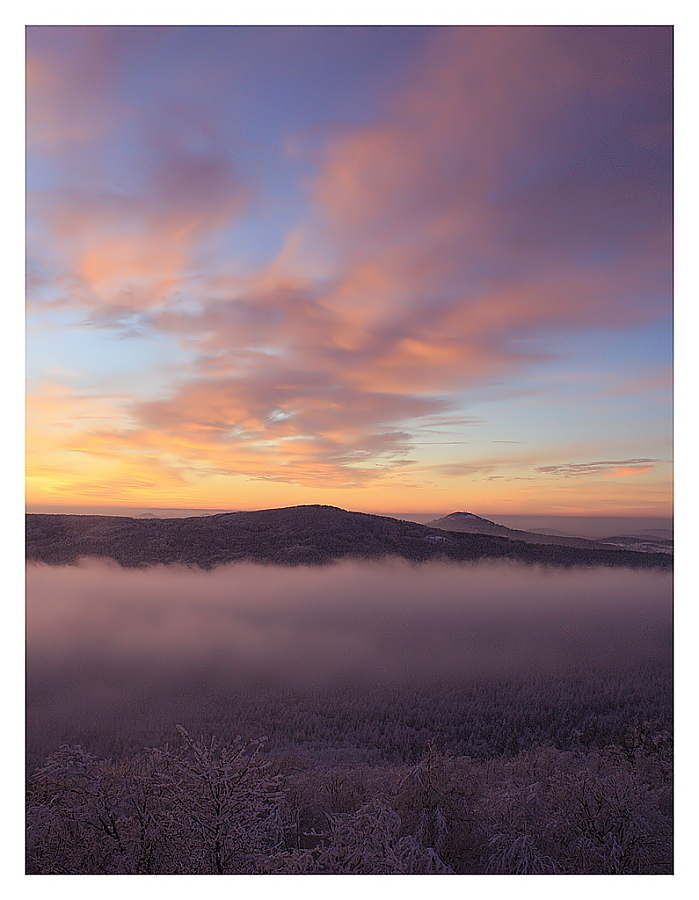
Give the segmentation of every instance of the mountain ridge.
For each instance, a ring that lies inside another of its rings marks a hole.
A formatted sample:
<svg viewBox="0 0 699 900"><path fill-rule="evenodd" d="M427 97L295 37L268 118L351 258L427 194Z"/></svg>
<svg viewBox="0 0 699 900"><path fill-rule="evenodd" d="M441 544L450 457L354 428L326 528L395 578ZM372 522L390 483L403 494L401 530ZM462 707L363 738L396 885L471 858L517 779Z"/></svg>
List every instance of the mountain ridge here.
<svg viewBox="0 0 699 900"><path fill-rule="evenodd" d="M667 554L640 552L596 546L592 549L546 543L536 544L497 535L455 532L370 513L352 512L328 505L316 504L265 510L217 513L212 515L165 519L112 516L32 513L26 515L27 561L57 565L74 564L84 558L110 558L125 567L180 564L209 569L228 563L243 561L283 565L322 565L342 559L378 560L395 557L418 563L433 560L464 562L485 559L507 559L523 563L567 566L592 565L669 568L673 562Z"/></svg>

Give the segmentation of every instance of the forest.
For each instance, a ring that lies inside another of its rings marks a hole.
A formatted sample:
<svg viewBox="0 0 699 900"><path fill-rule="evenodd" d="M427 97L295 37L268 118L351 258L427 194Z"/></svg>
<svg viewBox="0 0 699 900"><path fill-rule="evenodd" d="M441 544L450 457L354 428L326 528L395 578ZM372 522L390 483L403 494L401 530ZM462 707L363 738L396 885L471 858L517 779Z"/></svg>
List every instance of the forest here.
<svg viewBox="0 0 699 900"><path fill-rule="evenodd" d="M449 531L387 517L347 511L328 506L308 505L282 509L165 519L140 519L121 516L28 514L26 518L26 560L55 565L74 564L87 557L112 559L125 567L182 564L207 569L233 562L253 562L280 565L323 565L336 560L401 558L416 563L438 560L457 562L497 559L556 566L596 566L671 569L672 554L618 549L590 541L592 549L548 543L530 543L487 534L473 534Z"/></svg>
<svg viewBox="0 0 699 900"><path fill-rule="evenodd" d="M209 696L187 724L162 725L175 710L163 709L157 726L145 710L111 731L99 722L81 745L61 745L30 770L27 787L27 873L32 874L672 874L672 679L668 666L656 664L603 672L416 685L328 685L322 688L243 684ZM36 746L51 746L48 732Z"/></svg>

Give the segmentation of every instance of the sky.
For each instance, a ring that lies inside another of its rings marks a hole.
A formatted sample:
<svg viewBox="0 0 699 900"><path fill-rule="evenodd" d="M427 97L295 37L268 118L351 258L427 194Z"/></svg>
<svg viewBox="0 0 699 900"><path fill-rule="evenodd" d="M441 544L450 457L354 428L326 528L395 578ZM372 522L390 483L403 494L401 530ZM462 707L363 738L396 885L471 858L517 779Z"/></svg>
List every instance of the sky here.
<svg viewBox="0 0 699 900"><path fill-rule="evenodd" d="M672 508L672 30L664 27L32 27L27 30L27 505L33 511L71 507L253 509L319 502L372 512L469 510L481 514L670 516Z"/></svg>

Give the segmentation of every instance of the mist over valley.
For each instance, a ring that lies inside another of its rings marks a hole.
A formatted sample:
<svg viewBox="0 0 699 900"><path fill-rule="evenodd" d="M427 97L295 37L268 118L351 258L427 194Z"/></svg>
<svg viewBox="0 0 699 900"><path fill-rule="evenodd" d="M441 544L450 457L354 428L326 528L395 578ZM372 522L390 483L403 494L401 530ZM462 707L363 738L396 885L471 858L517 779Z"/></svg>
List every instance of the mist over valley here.
<svg viewBox="0 0 699 900"><path fill-rule="evenodd" d="M672 578L665 569L528 566L509 561L411 563L396 559L295 567L236 563L205 570L173 564L133 568L94 558L73 566L27 564L27 754L29 778L28 871L153 872L361 873L664 872L671 870ZM190 817L193 803L224 836L233 856L222 856ZM529 807L533 778L542 799L527 827L540 850L520 848L521 816ZM214 815L202 787L214 777L231 806ZM94 832L108 809L128 843L117 846L111 832ZM599 821L571 817L579 802L600 802ZM622 862L613 855L616 823L628 822ZM602 844L595 843L601 820L610 823ZM245 771L247 789L234 788ZM654 838L636 843L652 827ZM143 832L143 809L152 824Z"/></svg>
<svg viewBox="0 0 699 900"><path fill-rule="evenodd" d="M525 567L504 561L467 564L424 563L418 566L394 559L388 563L344 562L322 567L282 567L235 564L207 572L175 566L130 570L101 560L63 567L30 564L27 568L27 624L29 752L37 756L35 745L47 750L47 730L66 742L81 742L97 720L120 733L124 723L112 718L113 710L148 705L148 715L170 734L172 696L190 698L175 708L183 724L197 722L197 706L207 694L254 683L310 690L351 685L394 684L408 691L446 681L472 683L482 679L535 677L622 671L647 664L668 668L672 652L672 580L663 571Z"/></svg>

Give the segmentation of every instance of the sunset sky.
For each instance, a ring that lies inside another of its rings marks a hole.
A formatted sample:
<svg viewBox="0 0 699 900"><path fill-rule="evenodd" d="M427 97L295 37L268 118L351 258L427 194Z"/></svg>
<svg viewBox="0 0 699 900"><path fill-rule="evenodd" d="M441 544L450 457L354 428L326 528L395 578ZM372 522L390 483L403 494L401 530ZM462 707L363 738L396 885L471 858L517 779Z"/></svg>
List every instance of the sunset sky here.
<svg viewBox="0 0 699 900"><path fill-rule="evenodd" d="M318 502L371 512L468 510L486 514L670 516L672 509L672 33L670 28L166 27L29 27L27 34L27 505L34 511L79 507L250 509Z"/></svg>

